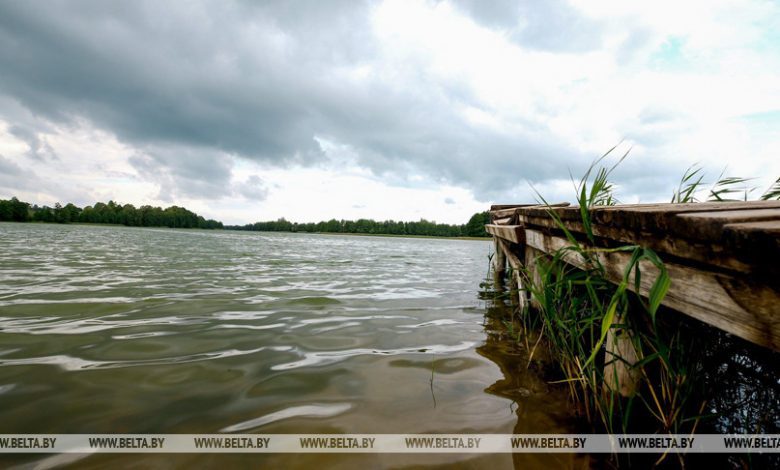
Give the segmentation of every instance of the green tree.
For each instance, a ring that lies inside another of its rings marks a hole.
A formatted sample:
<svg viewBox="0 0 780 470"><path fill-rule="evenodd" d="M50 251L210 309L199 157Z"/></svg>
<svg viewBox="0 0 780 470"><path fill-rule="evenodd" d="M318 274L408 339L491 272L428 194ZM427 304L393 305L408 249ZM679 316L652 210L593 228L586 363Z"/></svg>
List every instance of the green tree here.
<svg viewBox="0 0 780 470"><path fill-rule="evenodd" d="M476 213L470 218L465 227L465 235L472 237L487 237L488 235L485 230L484 226L490 222L490 216L488 211Z"/></svg>

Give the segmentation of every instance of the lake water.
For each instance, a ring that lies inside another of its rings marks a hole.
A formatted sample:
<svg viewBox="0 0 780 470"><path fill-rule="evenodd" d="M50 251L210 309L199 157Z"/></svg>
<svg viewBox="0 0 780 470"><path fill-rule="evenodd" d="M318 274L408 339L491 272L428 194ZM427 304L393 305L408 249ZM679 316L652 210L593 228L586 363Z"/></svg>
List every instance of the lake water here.
<svg viewBox="0 0 780 470"><path fill-rule="evenodd" d="M565 398L525 370L523 352L502 340L485 317L485 303L478 298L479 284L487 274L490 243L478 241L130 228L122 227L0 223L0 433L502 433L571 432ZM566 456L458 455L120 455L23 456L1 462L10 465L47 467L69 463L85 469L120 464L168 467L223 463L299 467L329 464L340 467L383 468L456 463L504 468L583 463Z"/></svg>

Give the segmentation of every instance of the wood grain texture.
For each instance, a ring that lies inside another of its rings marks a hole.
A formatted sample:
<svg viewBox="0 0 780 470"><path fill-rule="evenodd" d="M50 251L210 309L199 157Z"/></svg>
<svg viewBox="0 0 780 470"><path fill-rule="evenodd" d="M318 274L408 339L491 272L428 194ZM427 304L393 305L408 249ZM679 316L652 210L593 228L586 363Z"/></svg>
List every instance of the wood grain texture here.
<svg viewBox="0 0 780 470"><path fill-rule="evenodd" d="M731 243L724 238L716 242L708 242L670 236L662 235L655 231L638 230L612 225L596 225L591 228L595 236L607 241L608 245L626 244L643 246L673 257L686 259L696 263L708 264L726 269L749 274L758 267L753 261L755 250L740 250L736 248L736 243ZM553 230L559 230L559 226L553 219L540 217L518 216L518 224L531 228L543 228ZM570 232L581 234L585 233L585 229L579 220L567 220L562 223Z"/></svg>
<svg viewBox="0 0 780 470"><path fill-rule="evenodd" d="M590 213L593 221L592 230L595 236L627 244L638 244L675 258L714 266L747 274L768 277L780 275L780 201L753 201L744 203L713 203L634 205L615 206L592 209ZM535 206L518 210L517 223L529 227L542 227L556 231L561 227L549 214L550 209L559 216L566 229L574 233L585 233L578 208L541 209Z"/></svg>
<svg viewBox="0 0 780 470"><path fill-rule="evenodd" d="M753 209L780 208L780 201L749 201L745 202L715 202L672 204L665 203L649 204L625 204L613 206L598 206L590 209L594 222L606 222L620 218L626 214L636 216L638 220L645 220L652 221L655 216L673 215L683 213ZM553 210L564 219L580 219L579 206L569 206L567 207L554 207ZM525 215L547 217L548 208L543 205L519 207L518 213Z"/></svg>
<svg viewBox="0 0 780 470"><path fill-rule="evenodd" d="M491 222L495 225L511 225L515 218L516 217L506 217L504 218L496 219Z"/></svg>
<svg viewBox="0 0 780 470"><path fill-rule="evenodd" d="M541 285L541 275L538 269L538 263L540 259L548 256L545 252L530 244L526 243L525 250L525 265L529 279L527 282L537 286ZM539 302L531 292L530 299L530 305L535 308L539 308Z"/></svg>
<svg viewBox="0 0 780 470"><path fill-rule="evenodd" d="M492 204L490 210L493 211L508 209L512 209L522 207L526 207L535 205L537 204L494 204L493 206Z"/></svg>
<svg viewBox="0 0 780 470"><path fill-rule="evenodd" d="M506 254L501 244L501 239L494 239L494 247L495 253L493 259L493 266L494 272L504 274L506 267Z"/></svg>
<svg viewBox="0 0 780 470"><path fill-rule="evenodd" d="M513 218L515 217L518 208L508 208L510 209L505 209L490 211L490 215L492 220L504 218L508 217Z"/></svg>
<svg viewBox="0 0 780 470"><path fill-rule="evenodd" d="M616 317L612 326L609 330L605 342L606 350L604 370L604 386L616 392L625 397L635 396L641 381L641 374L639 370L631 367L640 360L633 343L630 331L619 326L624 321Z"/></svg>
<svg viewBox="0 0 780 470"><path fill-rule="evenodd" d="M754 343L776 350L780 350L780 286L776 283L756 283L752 280L720 272L715 272L666 261L665 266L671 280L671 286L663 302L666 306ZM552 253L569 245L568 240L533 229L525 229L526 246L544 253ZM602 253L597 255L605 269L607 279L615 283L620 282L631 256L628 252ZM659 271L651 263L641 262L640 267L642 274L639 294L646 296ZM578 267L586 267L586 261L579 254L569 251L563 256L564 260ZM630 289L635 288L631 282Z"/></svg>
<svg viewBox="0 0 780 470"><path fill-rule="evenodd" d="M594 208L589 211L598 246L639 245L653 249L661 256L673 283L664 301L664 305L752 342L780 351L780 201L751 201L747 202L674 204L637 204ZM583 239L585 231L578 207L527 206L507 208L510 225L487 225L486 230L499 240L525 245L523 263L533 277L535 273L535 260L568 245L559 225L550 215L551 210L559 217L566 229ZM619 283L631 256L627 252L603 253L597 255L610 281ZM658 270L650 264L639 264L643 274L639 293L646 296ZM576 266L585 267L585 260L574 252L567 252L563 259Z"/></svg>
<svg viewBox="0 0 780 470"><path fill-rule="evenodd" d="M520 309L524 309L528 304L529 300L528 296L527 281L524 276L525 271L524 260L524 254L525 246L521 245L511 244L504 239L496 238L506 256L507 262L512 268L512 277L510 280L510 288L516 289L516 295L513 291L513 300Z"/></svg>
<svg viewBox="0 0 780 470"><path fill-rule="evenodd" d="M753 271L759 275L774 278L780 284L780 263L780 220L738 223L730 223L723 226L722 241L726 246L750 256L750 260L753 265Z"/></svg>
<svg viewBox="0 0 780 470"><path fill-rule="evenodd" d="M523 227L519 225L503 225L487 224L485 227L487 232L499 238L518 244L524 243L524 234Z"/></svg>
<svg viewBox="0 0 780 470"><path fill-rule="evenodd" d="M547 207L547 206L535 204L529 204L525 205L512 206L507 208L494 210L493 211L491 207L490 215L494 218L514 217L520 209L534 207ZM569 207L571 203L565 202L551 204L549 207Z"/></svg>
<svg viewBox="0 0 780 470"><path fill-rule="evenodd" d="M501 247L502 251L506 257L508 263L512 268L514 270L521 270L523 266L523 263L518 256L514 252L513 246L505 240L501 239L497 239L497 241Z"/></svg>
<svg viewBox="0 0 780 470"><path fill-rule="evenodd" d="M699 212L709 212L764 209L780 209L780 201L751 201L747 202L693 203L685 204L644 204L609 206L599 206L589 210L593 224L617 225L627 229L637 229L655 231L662 231L676 228L678 214L689 214ZM549 211L553 211L563 220L580 221L581 217L579 206L548 208L542 206L531 206L517 209L517 214L523 216L549 218Z"/></svg>

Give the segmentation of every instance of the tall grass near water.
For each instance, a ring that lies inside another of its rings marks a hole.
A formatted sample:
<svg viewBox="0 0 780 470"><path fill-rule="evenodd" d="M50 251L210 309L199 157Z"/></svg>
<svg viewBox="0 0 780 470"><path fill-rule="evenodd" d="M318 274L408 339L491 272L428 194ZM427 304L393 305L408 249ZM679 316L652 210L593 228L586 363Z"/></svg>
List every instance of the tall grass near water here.
<svg viewBox="0 0 780 470"><path fill-rule="evenodd" d="M536 257L534 274L525 269L522 273L522 287L534 300L533 304L513 312L505 322L511 336L524 343L532 355L541 340L555 361L562 376L558 382L567 386L574 406L599 432L618 433L694 433L704 423L710 432L717 431L717 410L713 409L712 367L724 359L715 359L710 338L681 327L679 316L665 312L661 304L671 283L661 258L649 248L635 245L609 246L594 236L591 218L592 208L617 204L609 178L627 153L611 166L603 166L614 148L594 162L575 186L581 223L584 233L572 233L542 195L537 193L540 201L548 207L547 213L568 242L562 249ZM692 168L687 171L671 202L694 202L704 183L700 169ZM608 281L603 259L617 251L631 255L618 284ZM736 191L734 187L750 180L743 178L722 178L709 190L709 200L724 201ZM639 295L642 276L648 266L652 266L657 274L645 296ZM627 366L632 383L627 395L616 371L615 364ZM628 338L628 348L608 351L606 343L609 336ZM756 414L741 432L760 432L763 426ZM780 178L760 199L780 198ZM573 256L579 260L578 268L568 262ZM746 198L750 191L743 190Z"/></svg>
<svg viewBox="0 0 780 470"><path fill-rule="evenodd" d="M570 231L551 207L547 212L568 241L568 245L547 256L536 258L536 277L526 272L524 286L535 300L536 309L523 311L520 316L526 328L542 330L547 344L559 361L574 402L591 421L598 421L607 432L629 432L633 417L653 418L657 432L685 432L682 426L688 416L681 405L687 400L685 391L689 374L678 367L674 360L679 353L675 348L681 344L662 339L658 333L656 314L671 282L661 259L650 249L634 245L612 247L600 246L594 235L591 220L591 208L617 204L609 177L627 154L609 168L601 165L614 148L595 161L575 186L585 240ZM616 369L606 367L615 361L631 368L632 376L640 377L640 386L634 395L624 400L620 393L622 387L617 376L605 377L605 371ZM603 255L620 251L630 254L630 260L618 285L609 282L602 260ZM605 354L605 343L610 332L629 336L633 352L626 357ZM659 272L650 289L647 300L638 295L643 263L653 264ZM572 256L579 258L584 269L572 266L566 259Z"/></svg>

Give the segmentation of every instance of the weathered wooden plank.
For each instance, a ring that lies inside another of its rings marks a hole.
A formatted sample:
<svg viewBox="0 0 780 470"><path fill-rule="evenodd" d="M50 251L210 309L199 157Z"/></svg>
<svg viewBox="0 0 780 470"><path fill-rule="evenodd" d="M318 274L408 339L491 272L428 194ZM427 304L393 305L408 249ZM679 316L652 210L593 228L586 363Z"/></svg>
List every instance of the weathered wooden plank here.
<svg viewBox="0 0 780 470"><path fill-rule="evenodd" d="M609 330L605 341L606 353L604 369L604 385L614 391L625 397L629 397L635 395L641 381L641 370L631 367L640 360L634 346L630 330L621 327L624 320L615 316L612 326Z"/></svg>
<svg viewBox="0 0 780 470"><path fill-rule="evenodd" d="M721 240L723 220L715 218L714 212L723 212L731 214L739 210L780 209L780 201L753 201L749 202L673 204L650 208L639 207L628 210L613 209L607 210L594 210L592 222L599 225L609 225L656 233L660 236L668 236L672 235L678 238L711 242ZM691 218L695 213L707 213L707 217Z"/></svg>
<svg viewBox="0 0 780 470"><path fill-rule="evenodd" d="M679 218L692 219L691 222L696 223L708 223L714 221L721 223L732 223L771 220L776 220L780 219L780 207L776 208L756 208L737 210L709 211L677 214Z"/></svg>
<svg viewBox="0 0 780 470"><path fill-rule="evenodd" d="M700 212L725 211L752 209L759 209L780 208L780 201L749 201L742 202L693 203L683 204L639 204L595 207L590 209L591 219L594 223L609 224L616 224L629 228L637 228L663 231L667 229L668 221L673 219L677 214ZM581 220L579 206L551 209L563 220ZM548 217L549 209L543 206L531 206L517 210L518 215L534 217Z"/></svg>
<svg viewBox="0 0 780 470"><path fill-rule="evenodd" d="M744 273L751 273L757 268L751 257L750 253L746 253L740 250L740 246L750 246L746 243L730 243L725 239L711 242L661 235L654 231L637 230L614 225L603 225L597 224L592 226L592 230L595 236L614 241L614 244L635 244L650 248L657 252L692 261L692 262L706 264ZM518 216L518 223L530 228L541 227L558 230L559 226L556 221L549 217L540 217ZM573 233L584 233L585 229L579 220L564 220L563 225Z"/></svg>
<svg viewBox="0 0 780 470"><path fill-rule="evenodd" d="M518 270L522 269L522 262L519 258L513 251L509 243L502 239L497 239L497 241L501 247L501 248L507 259L508 264L512 267L513 270Z"/></svg>
<svg viewBox="0 0 780 470"><path fill-rule="evenodd" d="M690 239L703 240L721 240L724 225L732 223L748 222L770 220L780 220L780 207L774 208L731 210L684 213L678 214L667 221L667 230L679 236Z"/></svg>
<svg viewBox="0 0 780 470"><path fill-rule="evenodd" d="M780 273L780 247L772 240L771 231L761 234L763 225L755 225L749 234L727 236L724 232L726 226L736 222L780 220L780 201L754 201L746 203L714 203L619 206L594 209L592 228L594 235L628 244L639 244L676 257L746 273L765 271L773 273ZM517 223L531 227L536 226L558 229L559 225L543 210L528 208L518 212ZM576 233L584 233L579 212L572 209L557 209L558 216L565 215L561 222L567 229ZM612 213L609 217L603 217L606 212Z"/></svg>
<svg viewBox="0 0 780 470"><path fill-rule="evenodd" d="M537 204L494 204L493 206L492 204L490 210L493 211L523 207L532 206Z"/></svg>
<svg viewBox="0 0 780 470"><path fill-rule="evenodd" d="M509 208L505 209L490 211L490 214L493 219L509 217L514 217L518 208Z"/></svg>
<svg viewBox="0 0 780 470"><path fill-rule="evenodd" d="M495 252L493 260L493 265L494 271L503 273L506 268L506 253L504 249L500 239L494 239L494 248Z"/></svg>
<svg viewBox="0 0 780 470"><path fill-rule="evenodd" d="M775 284L755 283L750 279L738 278L728 274L712 272L666 261L665 266L671 279L671 286L663 302L666 306L754 343L780 351L780 288ZM550 253L569 245L568 240L531 229L525 229L526 246L542 252ZM605 268L607 280L619 283L632 255L624 252L602 253L596 254ZM641 262L640 267L642 274L639 294L646 296L659 271L651 263ZM582 268L586 267L586 261L577 253L569 251L564 256L565 261Z"/></svg>
<svg viewBox="0 0 780 470"><path fill-rule="evenodd" d="M537 287L541 285L541 274L538 268L538 262L540 258L547 256L545 252L536 248L532 245L526 244L525 249L525 262L524 264L529 278L526 283ZM529 293L530 305L536 308L539 308L539 302L530 290ZM530 289L531 286L525 285L526 289Z"/></svg>
<svg viewBox="0 0 780 470"><path fill-rule="evenodd" d="M666 203L644 204L625 205L607 206L599 207L598 210L611 211L620 211L627 207L633 212L666 213L680 213L710 211L737 210L763 208L776 208L780 207L780 201L774 200L768 200L766 201L735 201L713 202L683 203L676 204Z"/></svg>
<svg viewBox="0 0 780 470"><path fill-rule="evenodd" d="M748 222L736 224L730 224L726 227L732 230L741 230L751 232L759 231L774 235L780 235L780 220L773 220L769 221L766 220L758 222Z"/></svg>
<svg viewBox="0 0 780 470"><path fill-rule="evenodd" d="M519 308L524 309L528 302L528 295L523 276L523 263L516 253L511 244L503 239L497 238L496 241L500 244L503 251L505 253L508 264L512 267L512 276L510 279L510 285L512 300Z"/></svg>
<svg viewBox="0 0 780 470"><path fill-rule="evenodd" d="M769 221L751 222L732 224L728 224L723 227L723 243L735 250L746 251L753 254L752 265L753 272L760 274L765 274L776 279L780 276L780 220Z"/></svg>
<svg viewBox="0 0 780 470"><path fill-rule="evenodd" d="M496 290L502 290L504 286L504 277L506 269L506 254L501 244L501 240L497 238L494 238L494 256L492 261L493 265L493 269L494 283Z"/></svg>
<svg viewBox="0 0 780 470"><path fill-rule="evenodd" d="M780 242L780 220L773 220L771 221L766 221L739 223L731 223L724 226L724 232L746 237L753 235L764 235L772 238L776 242Z"/></svg>
<svg viewBox="0 0 780 470"><path fill-rule="evenodd" d="M485 228L487 232L497 237L519 244L524 242L524 234L523 227L519 225L510 225L506 226L491 224L486 224Z"/></svg>
<svg viewBox="0 0 780 470"><path fill-rule="evenodd" d="M544 205L534 204L528 204L515 207L505 208L507 209L491 210L490 212L491 216L495 219L496 218L511 217L515 216L519 209L534 207L548 207ZM562 202L560 203L556 203L549 205L549 207L568 207L571 204L567 202Z"/></svg>
<svg viewBox="0 0 780 470"><path fill-rule="evenodd" d="M494 219L492 223L496 225L510 225L514 218L515 217L505 217L507 218L495 219Z"/></svg>

